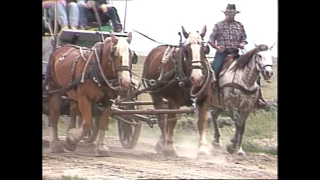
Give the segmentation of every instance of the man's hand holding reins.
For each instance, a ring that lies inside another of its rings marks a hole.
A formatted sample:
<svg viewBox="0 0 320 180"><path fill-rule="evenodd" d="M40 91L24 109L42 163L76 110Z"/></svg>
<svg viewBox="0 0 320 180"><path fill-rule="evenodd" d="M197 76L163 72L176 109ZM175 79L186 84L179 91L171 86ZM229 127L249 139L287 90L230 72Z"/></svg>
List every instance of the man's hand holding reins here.
<svg viewBox="0 0 320 180"><path fill-rule="evenodd" d="M240 49L244 49L244 46L247 44L243 43L240 43L239 46Z"/></svg>
<svg viewBox="0 0 320 180"><path fill-rule="evenodd" d="M225 51L225 47L221 46L216 46L216 48L217 52L221 53Z"/></svg>

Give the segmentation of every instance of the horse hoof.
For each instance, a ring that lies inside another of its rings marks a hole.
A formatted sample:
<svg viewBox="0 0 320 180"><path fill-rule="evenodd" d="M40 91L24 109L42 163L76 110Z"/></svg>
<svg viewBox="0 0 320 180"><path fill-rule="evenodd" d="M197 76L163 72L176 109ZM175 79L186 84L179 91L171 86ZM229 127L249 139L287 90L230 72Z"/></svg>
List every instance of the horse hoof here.
<svg viewBox="0 0 320 180"><path fill-rule="evenodd" d="M73 143L68 137L65 141L64 146L67 150L72 151L74 151L76 149L77 145L77 143Z"/></svg>
<svg viewBox="0 0 320 180"><path fill-rule="evenodd" d="M163 150L163 155L173 157L178 157L178 155L174 149L169 149L171 150Z"/></svg>
<svg viewBox="0 0 320 180"><path fill-rule="evenodd" d="M111 155L109 148L105 146L100 146L95 149L96 156L101 157L110 157Z"/></svg>
<svg viewBox="0 0 320 180"><path fill-rule="evenodd" d="M215 140L213 140L212 143L213 148L217 148L217 149L221 148L221 145L219 141L218 142Z"/></svg>
<svg viewBox="0 0 320 180"><path fill-rule="evenodd" d="M245 156L246 155L242 148L240 148L236 154L240 156Z"/></svg>
<svg viewBox="0 0 320 180"><path fill-rule="evenodd" d="M173 142L171 143L167 143L165 147L164 146L163 155L168 156L174 157L178 157L178 153L177 155L176 150Z"/></svg>
<svg viewBox="0 0 320 180"><path fill-rule="evenodd" d="M236 149L235 151L235 148L232 147L232 144L228 144L226 147L227 152L231 154L235 153Z"/></svg>
<svg viewBox="0 0 320 180"><path fill-rule="evenodd" d="M67 134L67 139L68 139L73 143L71 144L75 144L82 139L83 133L83 131L79 129L73 128L74 129L70 129Z"/></svg>
<svg viewBox="0 0 320 180"><path fill-rule="evenodd" d="M160 140L159 140L156 145L155 148L155 150L158 154L162 154L163 152L163 146Z"/></svg>
<svg viewBox="0 0 320 180"><path fill-rule="evenodd" d="M205 151L198 151L196 159L207 159L208 157L209 154L210 156L209 150Z"/></svg>
<svg viewBox="0 0 320 180"><path fill-rule="evenodd" d="M210 153L208 147L205 145L200 145L197 153L197 159L200 158L201 159L207 157L209 154L210 156Z"/></svg>
<svg viewBox="0 0 320 180"><path fill-rule="evenodd" d="M53 153L59 153L64 152L64 150L63 146L60 141L54 141L50 143L50 152Z"/></svg>

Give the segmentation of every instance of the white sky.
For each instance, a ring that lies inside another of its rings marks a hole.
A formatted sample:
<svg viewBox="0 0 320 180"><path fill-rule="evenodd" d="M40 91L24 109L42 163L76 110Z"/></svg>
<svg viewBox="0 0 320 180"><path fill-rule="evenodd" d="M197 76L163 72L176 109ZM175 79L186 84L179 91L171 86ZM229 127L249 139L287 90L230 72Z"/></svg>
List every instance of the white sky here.
<svg viewBox="0 0 320 180"><path fill-rule="evenodd" d="M181 26L183 25L187 31L198 30L200 32L205 24L207 27L207 32L204 39L207 41L212 30L214 24L224 19L224 14L220 11L225 10L227 4L235 4L237 9L240 13L236 15L236 20L242 22L247 33L249 43L246 47L247 51L253 48L253 40L258 44L266 44L270 46L275 42L277 42L278 22L278 0L189 0L128 0L126 24L126 31L133 29L137 30L158 41L165 43L178 44L179 40L178 32L181 31ZM153 48L159 44L153 42L134 32L133 33L132 49L138 52L148 52ZM125 6L125 0L113 0L113 4L118 10L122 23L124 22ZM277 43L274 47L274 56L277 56ZM211 49L211 53L213 53L214 49Z"/></svg>

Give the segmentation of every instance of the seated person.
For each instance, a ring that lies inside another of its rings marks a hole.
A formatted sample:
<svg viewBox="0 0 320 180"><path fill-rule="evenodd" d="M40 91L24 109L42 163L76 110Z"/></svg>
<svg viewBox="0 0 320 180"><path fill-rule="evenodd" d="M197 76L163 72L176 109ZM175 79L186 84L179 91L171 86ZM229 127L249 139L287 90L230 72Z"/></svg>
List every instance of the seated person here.
<svg viewBox="0 0 320 180"><path fill-rule="evenodd" d="M82 18L79 17L84 13L80 13L85 11L85 7L79 6L76 2L76 0L58 0L58 4L57 8L58 10L57 21L61 28L61 30L65 29L69 29L69 27L72 29L76 29L80 26L84 26ZM42 4L43 8L48 9L49 14L50 18L54 19L55 15L55 0L43 0Z"/></svg>
<svg viewBox="0 0 320 180"><path fill-rule="evenodd" d="M87 14L87 21L89 22L93 22L93 21L97 22L99 20L97 20L93 9L93 5L95 5L96 8L102 24L104 24L108 23L109 20L111 20L113 27L113 31L116 32L121 32L122 30L122 25L116 9L115 7L106 4L109 3L105 0L97 0L91 1L85 0L87 9L88 9Z"/></svg>

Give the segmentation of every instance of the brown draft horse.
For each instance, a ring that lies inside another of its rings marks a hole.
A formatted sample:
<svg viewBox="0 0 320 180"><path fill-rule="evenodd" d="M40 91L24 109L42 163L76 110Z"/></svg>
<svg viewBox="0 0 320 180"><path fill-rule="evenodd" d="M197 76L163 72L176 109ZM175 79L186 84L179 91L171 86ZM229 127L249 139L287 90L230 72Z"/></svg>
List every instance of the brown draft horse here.
<svg viewBox="0 0 320 180"><path fill-rule="evenodd" d="M59 142L57 125L60 112L61 94L66 93L68 97L76 101L82 117L82 125L80 129L73 128L68 131L64 146L67 150L74 151L79 141L91 128L92 110L93 105L97 103L102 104L104 110L103 111L100 119L99 134L96 150L97 156L110 156L108 147L104 145L105 130L108 130L109 119L111 107L110 99L115 99L120 91L128 89L131 85L131 78L130 71L132 63L132 58L133 54L129 47L132 39L132 33L130 32L127 38L123 37L117 37L111 32L109 37L102 42L98 42L90 49L84 51L82 47L71 45L65 45L56 49L51 55L49 61L47 69L47 78L49 82L47 89L49 94L50 117L52 122L52 137L50 145L51 152L57 153L63 151L63 145ZM72 111L78 108L71 108Z"/></svg>
<svg viewBox="0 0 320 180"><path fill-rule="evenodd" d="M211 95L210 90L211 86L210 83L212 76L205 55L209 51L208 46L204 44L203 39L206 33L206 26L204 26L201 33L197 32L193 32L187 33L182 25L182 31L183 35L186 39L185 43L180 46L165 45L161 45L153 49L147 56L144 63L144 67L142 77L143 84L146 88L151 89L149 92L153 101L155 109L163 109L163 98L167 99L169 109L178 109L183 106L189 106L193 103L192 99L195 98L195 104L197 107L198 123L197 123L200 136L198 151L198 155L208 155L209 151L207 145L206 136L205 132L207 123L207 117L206 117ZM177 121L176 114L168 114L166 120L165 115L158 115L158 124L161 130L161 136L155 148L156 152L165 155L177 155L174 144L174 131ZM197 92L196 95L192 93Z"/></svg>

